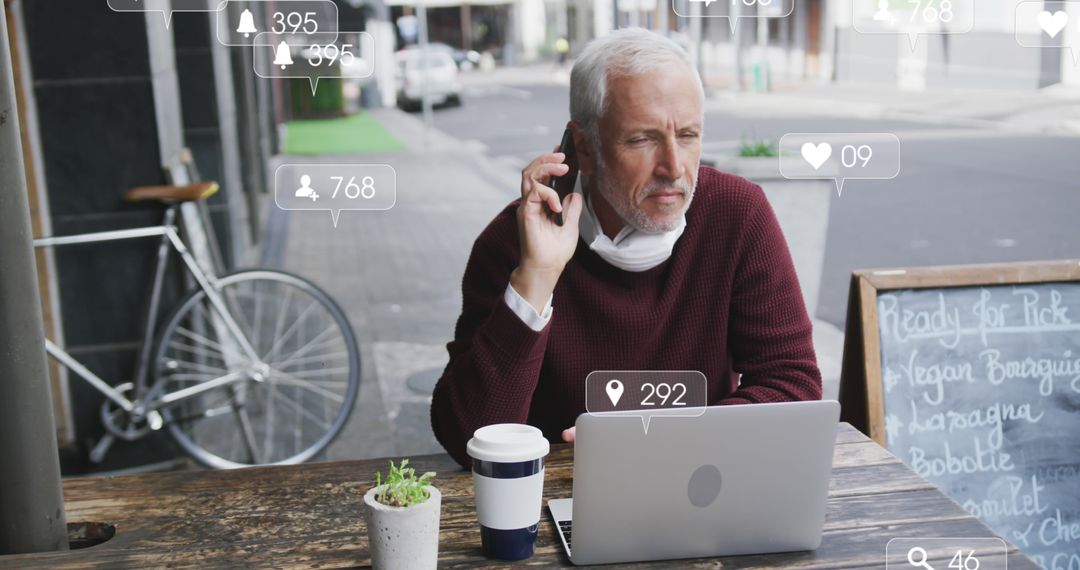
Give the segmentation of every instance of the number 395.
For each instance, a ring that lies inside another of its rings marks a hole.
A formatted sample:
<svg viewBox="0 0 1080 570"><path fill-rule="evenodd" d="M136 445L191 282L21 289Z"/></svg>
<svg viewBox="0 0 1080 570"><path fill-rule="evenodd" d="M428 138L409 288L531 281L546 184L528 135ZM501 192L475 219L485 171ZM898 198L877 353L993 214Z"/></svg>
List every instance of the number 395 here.
<svg viewBox="0 0 1080 570"><path fill-rule="evenodd" d="M271 31L276 34L281 34L286 32L295 34L301 32L308 34L312 34L318 32L318 23L315 18L316 12L291 12L285 13L276 11L273 15L274 25Z"/></svg>
<svg viewBox="0 0 1080 570"><path fill-rule="evenodd" d="M350 66L355 60L355 55L348 50L352 48L352 44L345 43L340 47L334 44L320 45L316 44L311 46L312 57L308 60L311 66L319 66L323 64L324 60L331 66L338 60L345 66Z"/></svg>

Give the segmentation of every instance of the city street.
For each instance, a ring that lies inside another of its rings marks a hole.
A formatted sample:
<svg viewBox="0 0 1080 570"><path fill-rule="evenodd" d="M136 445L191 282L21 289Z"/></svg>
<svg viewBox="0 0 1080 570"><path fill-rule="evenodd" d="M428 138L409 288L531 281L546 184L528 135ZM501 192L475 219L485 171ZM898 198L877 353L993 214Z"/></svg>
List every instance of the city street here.
<svg viewBox="0 0 1080 570"><path fill-rule="evenodd" d="M901 139L901 172L895 180L853 180L846 183L842 197L833 196L828 210L828 233L816 316L843 329L850 271L865 268L975 263L1066 258L1080 252L1080 230L1075 213L1080 210L1080 137L1054 136L1020 130L1010 118L1030 111L1019 100L1010 114L995 105L984 119L936 117L942 103L932 100L923 116L908 113L920 121L865 117L865 105L833 103L833 117L790 96L783 105L763 104L762 97L748 96L735 101L711 100L707 108L704 158L720 161L735 154L740 139L767 139L774 142L787 133L889 132ZM568 87L549 83L541 67L532 85L515 73L510 84L493 84L489 80L466 91L464 106L437 110L434 123L443 132L483 150L494 159L516 170L557 144L568 115ZM916 105L921 95L910 95Z"/></svg>

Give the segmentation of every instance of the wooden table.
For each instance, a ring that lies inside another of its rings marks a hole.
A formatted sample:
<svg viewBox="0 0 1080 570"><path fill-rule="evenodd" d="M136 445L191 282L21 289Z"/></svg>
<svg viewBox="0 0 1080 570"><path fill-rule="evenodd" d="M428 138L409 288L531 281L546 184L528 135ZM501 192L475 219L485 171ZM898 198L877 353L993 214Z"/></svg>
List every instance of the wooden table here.
<svg viewBox="0 0 1080 570"><path fill-rule="evenodd" d="M376 469L386 471L386 459L244 469L236 471L179 472L107 478L72 479L64 482L68 522L109 522L117 527L113 539L91 548L59 553L0 556L0 568L135 568L196 566L201 567L361 567L369 564L361 492L370 486ZM838 431L823 543L816 551L639 564L630 567L667 568L883 568L887 541L895 537L995 537L989 529L871 440L844 423ZM443 494L440 567L503 567L509 564L484 559L480 552L480 537L475 515L470 472L461 470L446 454L412 458L418 471L438 471L437 484ZM571 496L573 451L569 445L555 445L547 459L545 499ZM534 557L524 563L546 567L570 565L545 508ZM1038 567L1009 544L1008 569L1015 570ZM946 568L950 553L929 548L929 562L936 568Z"/></svg>

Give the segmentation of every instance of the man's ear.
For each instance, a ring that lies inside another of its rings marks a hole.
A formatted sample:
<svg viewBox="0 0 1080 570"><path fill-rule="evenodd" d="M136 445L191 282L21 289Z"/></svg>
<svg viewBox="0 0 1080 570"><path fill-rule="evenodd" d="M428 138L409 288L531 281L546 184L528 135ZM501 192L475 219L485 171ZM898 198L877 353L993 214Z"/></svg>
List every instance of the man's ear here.
<svg viewBox="0 0 1080 570"><path fill-rule="evenodd" d="M567 128L570 129L573 135L574 145L578 160L579 171L587 176L593 176L595 171L596 159L587 136L583 128L571 120L567 124Z"/></svg>

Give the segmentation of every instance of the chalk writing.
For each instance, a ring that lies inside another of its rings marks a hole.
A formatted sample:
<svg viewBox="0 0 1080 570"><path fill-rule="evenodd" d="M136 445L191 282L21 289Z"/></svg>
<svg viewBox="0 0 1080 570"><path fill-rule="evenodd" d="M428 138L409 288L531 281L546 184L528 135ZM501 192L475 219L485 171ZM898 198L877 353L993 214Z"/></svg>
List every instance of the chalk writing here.
<svg viewBox="0 0 1080 570"><path fill-rule="evenodd" d="M884 406L884 424L887 446L918 473L939 487L1004 538L1014 543L1045 569L1080 570L1080 412L1080 283L1048 283L1019 286L1006 285L879 292L877 300Z"/></svg>
<svg viewBox="0 0 1080 570"><path fill-rule="evenodd" d="M1024 316L1025 324L1034 327L1046 327L1056 325L1065 325L1073 323L1067 315L1068 308L1061 305L1062 297L1060 292L1056 290L1050 290L1050 304L1046 306L1041 305L1039 293L1033 289L1015 289L1013 293L1023 297Z"/></svg>
<svg viewBox="0 0 1080 570"><path fill-rule="evenodd" d="M1054 516L1045 518L1040 526L1038 537L1043 544L1049 546L1057 544L1059 542L1080 542L1080 522L1067 523L1063 521L1061 509L1059 507L1055 512Z"/></svg>
<svg viewBox="0 0 1080 570"><path fill-rule="evenodd" d="M1040 412L1033 416L1030 403L1019 404L1021 405L994 403L984 408L958 411L952 410L930 414L920 421L918 405L912 400L911 404L911 419L908 425L908 434L915 434L919 432L946 431L951 433L957 430L974 429L988 427L990 431L987 437L987 442L992 449L1000 449L1002 444L1002 426L1004 421L1019 420L1036 423L1045 415Z"/></svg>
<svg viewBox="0 0 1080 570"><path fill-rule="evenodd" d="M988 447L983 449L979 439L973 438L974 452L970 454L953 453L948 442L943 443L943 457L928 456L922 448L912 446L909 450L912 468L922 477L939 476L946 474L968 474L1007 471L1011 471L1015 468L1010 454L998 451Z"/></svg>
<svg viewBox="0 0 1080 570"><path fill-rule="evenodd" d="M953 363L935 363L927 365L921 365L916 363L918 351L913 349L906 364L900 367L911 386L930 386L932 390L923 392L923 397L926 402L932 404L941 404L944 398L944 384L956 382L973 382L971 362Z"/></svg>
<svg viewBox="0 0 1080 570"><path fill-rule="evenodd" d="M900 342L905 342L912 338L923 338L937 336L952 336L951 340L943 345L951 348L956 346L961 335L959 310L947 311L944 294L938 293L938 306L931 310L916 311L912 310L900 310L898 300L894 295L884 294L879 296L879 318L883 335L886 330Z"/></svg>
<svg viewBox="0 0 1080 570"><path fill-rule="evenodd" d="M1032 476L1030 480L1030 489L1025 489L1025 481L1021 477L1008 476L1000 479L988 488L988 497L980 501L970 500L964 502L963 507L976 516L982 519L990 520L1017 515L1038 515L1044 513L1049 507L1039 502L1039 492L1046 488L1039 484L1036 477Z"/></svg>
<svg viewBox="0 0 1080 570"><path fill-rule="evenodd" d="M1015 360L1002 360L1000 350L994 349L987 349L979 352L979 357L984 360L986 368L986 375L991 384L998 385L1007 380L1016 380L1035 379L1039 380L1039 395L1048 397L1053 391L1054 379L1058 377L1080 375L1080 358L1073 358L1072 350L1066 350L1060 359L1026 357Z"/></svg>

